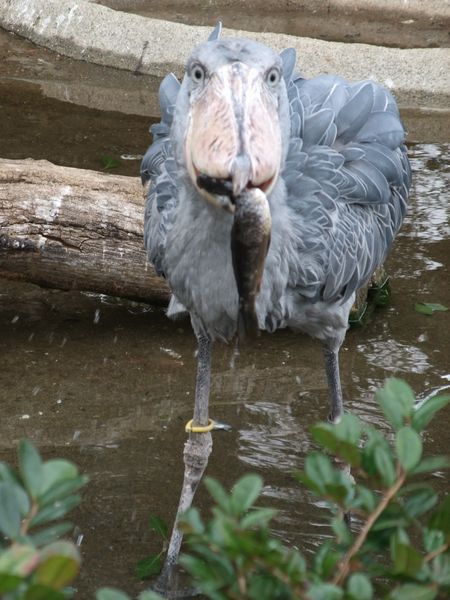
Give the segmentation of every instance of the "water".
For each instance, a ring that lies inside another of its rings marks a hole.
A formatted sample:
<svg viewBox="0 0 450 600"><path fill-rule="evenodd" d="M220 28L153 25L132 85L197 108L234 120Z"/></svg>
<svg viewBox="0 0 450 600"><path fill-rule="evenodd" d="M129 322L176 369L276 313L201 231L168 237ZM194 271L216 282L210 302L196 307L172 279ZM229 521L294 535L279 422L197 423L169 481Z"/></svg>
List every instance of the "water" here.
<svg viewBox="0 0 450 600"><path fill-rule="evenodd" d="M84 564L77 586L80 598L90 598L97 587L112 584L133 593L145 587L133 573L137 561L160 547L148 528L148 517L151 512L172 523L181 486L184 425L192 416L195 369L195 341L188 322L170 322L161 309L102 296L40 289L34 286L0 280L0 350L3 364L0 373L0 451L3 460L14 461L17 441L24 436L34 440L46 458L59 456L71 459L90 477L82 505L70 518L77 525L72 539L80 541ZM216 432L208 472L229 488L240 475L252 470L262 475L265 485L262 503L280 509L273 528L276 535L310 554L328 532L324 509L297 484L292 473L302 468L305 456L314 446L308 432L313 423L327 415L327 391L319 345L307 338L284 331L261 337L253 350L240 353L232 370L233 347L217 346L214 353L211 416L234 427L231 432ZM374 392L387 376L405 377L421 399L438 390L450 390L449 312L425 316L414 311L414 302L439 302L450 307L450 290L448 285L450 149L442 142L449 137L439 115L423 116L425 124L416 128L410 150L415 180L410 211L388 263L393 292L390 306L377 312L366 325L350 330L341 353L343 387L347 407L366 421L388 428L374 401ZM10 79L0 89L12 122L2 156L48 158L60 164L97 168L100 154L142 154L148 142L148 115L108 113L42 96L42 85L27 72L28 82ZM448 452L450 408L445 409L424 435L425 450L437 453ZM210 503L205 490L201 488L195 502L206 514ZM138 161L123 161L123 174L137 174ZM431 477L442 491L448 488L448 479L439 473ZM27 129L17 117L22 103L27 102ZM78 143L63 143L82 131L94 132ZM50 126L57 115L59 146L54 146L55 128ZM43 119L49 122L46 143L38 143L44 136ZM407 112L413 126L416 120Z"/></svg>

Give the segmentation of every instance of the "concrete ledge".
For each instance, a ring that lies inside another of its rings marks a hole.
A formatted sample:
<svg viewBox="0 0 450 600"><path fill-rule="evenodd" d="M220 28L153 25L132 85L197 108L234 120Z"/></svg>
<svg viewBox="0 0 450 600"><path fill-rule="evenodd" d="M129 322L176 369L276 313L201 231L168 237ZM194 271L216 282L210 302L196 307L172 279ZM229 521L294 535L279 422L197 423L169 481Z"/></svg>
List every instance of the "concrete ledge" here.
<svg viewBox="0 0 450 600"><path fill-rule="evenodd" d="M81 0L75 3L71 0L0 0L0 25L5 28L64 55L106 66L160 76L172 71L180 75L187 57L194 46L207 38L210 29L151 19L116 11L100 5ZM421 49L402 49L378 47L361 44L346 44L275 34L225 30L224 35L238 35L256 39L279 50L291 46L298 52L298 68L309 77L322 73L336 73L353 80L371 78L391 88L402 105L448 108L450 93L450 49L443 48Z"/></svg>
<svg viewBox="0 0 450 600"><path fill-rule="evenodd" d="M285 5L289 10L306 8L310 11L316 11L323 10L325 4L328 13L344 12L348 14L357 12L376 13L386 19L427 17L434 18L450 18L450 0L325 0L303 0L288 0ZM149 4L148 0L87 0L92 3L102 4L117 10L127 10L134 7L139 10L147 9ZM205 8L205 0L166 0L164 3L165 7L176 7L180 12L194 8ZM246 0L246 4L254 10L264 10L278 8L280 3L267 0ZM207 5L220 9L225 6L242 10L243 4L242 0L209 0Z"/></svg>

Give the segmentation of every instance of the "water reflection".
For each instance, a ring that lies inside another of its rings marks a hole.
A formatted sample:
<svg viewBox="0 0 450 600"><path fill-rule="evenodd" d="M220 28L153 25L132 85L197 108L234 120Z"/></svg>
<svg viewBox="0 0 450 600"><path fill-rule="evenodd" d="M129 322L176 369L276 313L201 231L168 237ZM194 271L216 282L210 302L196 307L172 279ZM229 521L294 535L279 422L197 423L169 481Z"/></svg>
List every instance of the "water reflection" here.
<svg viewBox="0 0 450 600"><path fill-rule="evenodd" d="M416 347L393 339L378 339L366 344L360 344L356 349L364 355L368 363L383 369L389 372L398 374L399 377L401 373L425 373L430 367L427 355Z"/></svg>
<svg viewBox="0 0 450 600"><path fill-rule="evenodd" d="M448 239L450 232L450 203L448 199L448 193L450 181L450 145L418 144L410 148L411 165L414 173L413 184L413 209L408 214L400 234L415 237L429 241L437 241Z"/></svg>

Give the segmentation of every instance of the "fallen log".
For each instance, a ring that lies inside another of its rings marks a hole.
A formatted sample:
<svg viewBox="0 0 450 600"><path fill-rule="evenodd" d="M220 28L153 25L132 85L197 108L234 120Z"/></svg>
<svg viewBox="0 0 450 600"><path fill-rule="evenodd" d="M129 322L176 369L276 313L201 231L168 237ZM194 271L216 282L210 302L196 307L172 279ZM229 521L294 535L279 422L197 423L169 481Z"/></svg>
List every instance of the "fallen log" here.
<svg viewBox="0 0 450 600"><path fill-rule="evenodd" d="M143 247L143 223L144 201L141 183L135 178L57 166L46 161L0 159L0 277L31 282L42 286L70 290L82 290L118 296L162 305L168 301L169 295L167 283L155 274Z"/></svg>
<svg viewBox="0 0 450 600"><path fill-rule="evenodd" d="M52 288L88 291L157 304L166 304L169 299L169 289L165 281L156 275L146 256L143 244L143 225L144 203L143 189L139 179L87 170L56 166L48 161L0 159L0 278L25 281ZM357 317L364 309L369 288L383 286L387 276L381 266L374 274L371 282L358 291L353 313Z"/></svg>

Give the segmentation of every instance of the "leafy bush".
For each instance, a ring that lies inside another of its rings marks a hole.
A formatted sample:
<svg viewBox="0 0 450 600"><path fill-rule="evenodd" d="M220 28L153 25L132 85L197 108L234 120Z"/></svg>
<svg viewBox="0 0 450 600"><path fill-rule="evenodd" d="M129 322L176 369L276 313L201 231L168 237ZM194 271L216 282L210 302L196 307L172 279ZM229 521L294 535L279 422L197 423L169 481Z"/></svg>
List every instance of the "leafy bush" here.
<svg viewBox="0 0 450 600"><path fill-rule="evenodd" d="M325 450L351 466L353 476L322 452L312 452L306 458L304 472L297 477L311 492L326 500L332 511L331 526L335 538L322 544L310 563L300 552L288 548L270 535L269 524L275 512L270 509L253 507L262 490L262 481L257 475L248 475L238 481L230 495L214 480L206 480L206 485L216 504L211 520L205 524L196 508L191 508L182 519L182 527L186 534L189 553L181 557L180 562L193 577L201 592L213 600L240 599L268 600L301 598L311 600L367 600L384 597L390 600L430 600L450 591L450 496L438 504L438 496L430 485L416 481L417 477L450 466L446 457L423 458L420 433L439 409L449 402L449 396L433 397L416 410L413 391L403 381L392 379L377 394L377 400L395 432L392 443L377 430L347 413L339 424L320 423L313 428L312 436ZM357 531L353 533L346 524L346 516L350 513L359 519Z"/></svg>
<svg viewBox="0 0 450 600"><path fill-rule="evenodd" d="M71 523L60 521L64 516L80 502L80 496L76 493L87 481L87 477L79 474L75 465L63 459L54 459L44 462L31 442L24 440L19 444L19 469L15 471L4 463L0 463L0 596L6 600L63 600L73 594L67 586L79 572L80 560L78 549L72 542L57 540L73 528Z"/></svg>
<svg viewBox="0 0 450 600"><path fill-rule="evenodd" d="M331 528L335 537L322 544L311 561L270 534L270 523L276 510L255 507L263 486L260 476L248 475L239 480L229 494L214 480L206 479L206 485L215 503L210 520L205 523L196 508L191 508L179 522L186 535L188 552L179 559L202 593L213 600L341 600L370 600L375 597L391 600L427 600L450 596L450 495L439 503L437 494L429 484L418 481L418 477L449 467L447 457L422 457L421 433L438 410L450 402L450 396L435 396L417 408L412 390L402 380L390 379L376 395L380 406L393 429L393 434L387 436L348 413L339 424L318 423L312 430L313 438L324 448L324 452L312 452L306 458L304 472L297 477L310 491L325 500L331 510ZM72 596L67 586L77 574L80 562L76 547L71 542L55 540L71 529L71 524L58 522L80 501L76 493L86 481L70 462L58 459L44 462L29 441L22 441L19 448L19 472L0 462L0 596L6 600L58 600ZM130 600L126 594L110 588L104 588L97 593L97 600ZM138 565L141 574L149 574L160 561L159 554ZM168 530L160 519L152 517L150 526L165 540ZM139 600L156 600L162 597L153 592L143 592ZM352 532L347 523L350 512L358 521ZM351 474L345 465L351 465Z"/></svg>

